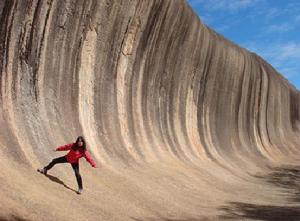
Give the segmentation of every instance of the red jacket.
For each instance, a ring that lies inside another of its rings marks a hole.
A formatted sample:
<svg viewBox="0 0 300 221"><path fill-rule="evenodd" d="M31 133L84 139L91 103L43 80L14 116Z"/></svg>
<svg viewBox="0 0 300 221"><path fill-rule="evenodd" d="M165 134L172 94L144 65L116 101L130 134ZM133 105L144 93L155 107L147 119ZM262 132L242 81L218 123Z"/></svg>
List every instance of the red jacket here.
<svg viewBox="0 0 300 221"><path fill-rule="evenodd" d="M84 156L88 163L89 162L92 167L96 167L96 165L92 158L91 157L87 150L86 150L82 153L78 150L74 150L70 148L76 143L71 143L69 144L65 144L67 145L60 146L56 148L56 151L61 151L70 150L66 156L68 162L71 163L78 163L80 158Z"/></svg>

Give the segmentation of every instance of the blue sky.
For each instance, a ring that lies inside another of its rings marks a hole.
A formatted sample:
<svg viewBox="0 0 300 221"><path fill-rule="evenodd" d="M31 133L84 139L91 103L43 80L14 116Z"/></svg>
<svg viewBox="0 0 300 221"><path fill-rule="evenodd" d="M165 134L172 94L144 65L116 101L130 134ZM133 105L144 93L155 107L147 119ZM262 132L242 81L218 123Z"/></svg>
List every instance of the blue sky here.
<svg viewBox="0 0 300 221"><path fill-rule="evenodd" d="M241 46L257 54L265 59L269 63L292 84L300 91L300 0L187 0L188 3L198 15L201 21L228 39Z"/></svg>

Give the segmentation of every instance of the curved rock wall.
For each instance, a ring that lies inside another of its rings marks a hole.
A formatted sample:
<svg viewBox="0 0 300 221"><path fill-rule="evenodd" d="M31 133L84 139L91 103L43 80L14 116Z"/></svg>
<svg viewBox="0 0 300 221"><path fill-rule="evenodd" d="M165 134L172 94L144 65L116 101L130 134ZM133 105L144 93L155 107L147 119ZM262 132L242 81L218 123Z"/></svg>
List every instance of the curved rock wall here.
<svg viewBox="0 0 300 221"><path fill-rule="evenodd" d="M184 1L160 0L151 1L127 0L108 1L87 0L45 1L37 0L27 1L8 0L0 2L1 17L0 22L0 102L0 154L7 160L35 168L48 161L54 147L74 141L77 136L82 134L87 140L89 149L99 165L113 169L124 166L178 159L185 163L205 168L205 163L208 162L237 174L258 171L266 166L277 164L291 164L299 158L300 106L300 93L293 87L260 57L230 42L201 23L190 7Z"/></svg>

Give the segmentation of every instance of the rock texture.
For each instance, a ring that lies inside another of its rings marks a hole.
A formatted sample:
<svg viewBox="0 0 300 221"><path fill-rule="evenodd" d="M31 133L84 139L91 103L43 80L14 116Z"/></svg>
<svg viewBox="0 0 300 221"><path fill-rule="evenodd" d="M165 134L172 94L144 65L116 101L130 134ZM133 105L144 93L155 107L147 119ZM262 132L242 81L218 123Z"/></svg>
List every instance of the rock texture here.
<svg viewBox="0 0 300 221"><path fill-rule="evenodd" d="M300 109L300 93L260 57L232 43L201 23L195 14L185 1L177 0L63 0L0 0L0 185L0 218L7 220L187 220L257 219L268 220L289 217L294 220L300 217L299 200L296 196L299 171L296 166L299 161ZM36 168L46 164L53 158L62 155L52 151L54 147L74 141L79 134L85 136L90 150L98 165L97 169L90 168L82 159L81 166L85 192L79 197L71 191L76 187L75 177L68 165L58 165L49 172L48 179L35 172Z"/></svg>

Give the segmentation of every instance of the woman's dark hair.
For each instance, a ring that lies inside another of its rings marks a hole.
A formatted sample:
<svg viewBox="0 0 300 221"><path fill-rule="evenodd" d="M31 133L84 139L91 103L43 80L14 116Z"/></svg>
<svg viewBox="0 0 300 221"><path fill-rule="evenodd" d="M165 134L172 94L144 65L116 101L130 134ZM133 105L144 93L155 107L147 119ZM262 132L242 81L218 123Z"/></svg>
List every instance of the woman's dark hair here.
<svg viewBox="0 0 300 221"><path fill-rule="evenodd" d="M84 138L82 137L84 136L78 136L76 140L75 145L73 145L73 150L76 150L80 148L82 151L83 153L86 149L86 143ZM78 146L78 142L81 141L83 142L83 146L81 147Z"/></svg>

